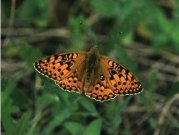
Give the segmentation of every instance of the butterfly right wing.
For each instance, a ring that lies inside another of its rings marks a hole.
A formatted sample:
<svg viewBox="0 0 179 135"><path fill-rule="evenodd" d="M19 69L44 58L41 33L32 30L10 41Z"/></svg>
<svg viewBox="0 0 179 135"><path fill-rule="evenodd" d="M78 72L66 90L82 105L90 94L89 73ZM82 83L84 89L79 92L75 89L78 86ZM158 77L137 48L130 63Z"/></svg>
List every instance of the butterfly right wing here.
<svg viewBox="0 0 179 135"><path fill-rule="evenodd" d="M133 73L120 64L110 59L109 57L105 56L101 56L101 63L103 66L103 72L105 77L107 77L107 80L111 89L113 92L113 93L121 96L128 95L135 95L140 93L143 89L142 85L141 84L138 80L133 74Z"/></svg>
<svg viewBox="0 0 179 135"><path fill-rule="evenodd" d="M142 90L143 89L137 78L128 70L118 63L115 62L108 57L104 56L101 56L100 63L99 75L98 78L93 78L95 79L95 83L90 85L90 86L86 91L85 89L85 94L89 97L101 102L113 99L114 98L118 95L122 96L127 95L134 95L140 93Z"/></svg>

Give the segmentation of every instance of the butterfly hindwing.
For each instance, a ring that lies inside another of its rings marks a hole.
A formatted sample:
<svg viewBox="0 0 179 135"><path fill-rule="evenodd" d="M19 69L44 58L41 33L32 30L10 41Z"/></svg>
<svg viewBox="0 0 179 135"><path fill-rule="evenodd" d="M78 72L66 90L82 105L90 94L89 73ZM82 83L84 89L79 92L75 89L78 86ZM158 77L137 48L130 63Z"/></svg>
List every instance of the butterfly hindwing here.
<svg viewBox="0 0 179 135"><path fill-rule="evenodd" d="M80 80L77 76L71 75L71 76L66 78L61 81L55 81L56 84L64 90L66 91L77 92L78 93L82 93L82 80Z"/></svg>
<svg viewBox="0 0 179 135"><path fill-rule="evenodd" d="M116 95L113 92L110 88L108 83L104 75L101 73L97 81L95 81L95 84L91 85L90 86L86 91L85 94L89 97L101 102L109 100L115 98Z"/></svg>

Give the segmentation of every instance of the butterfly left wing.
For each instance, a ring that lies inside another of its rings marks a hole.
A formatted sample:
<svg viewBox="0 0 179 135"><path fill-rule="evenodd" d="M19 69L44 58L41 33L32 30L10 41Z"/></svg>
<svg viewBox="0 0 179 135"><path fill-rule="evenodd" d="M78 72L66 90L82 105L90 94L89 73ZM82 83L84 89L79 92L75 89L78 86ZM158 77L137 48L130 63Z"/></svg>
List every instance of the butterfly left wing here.
<svg viewBox="0 0 179 135"><path fill-rule="evenodd" d="M83 71L84 70L83 67L86 54L85 52L79 52L77 53L71 53L57 54L47 57L36 62L34 64L35 69L40 73L45 76L55 81L55 85L56 84L65 90L79 92L81 93L82 89L82 82L81 84Z"/></svg>
<svg viewBox="0 0 179 135"><path fill-rule="evenodd" d="M82 93L82 89L83 91L82 86L83 86L82 83L82 77L84 66L84 62L80 62L80 65L78 65L78 69L74 70L76 71L74 72L69 76L60 81L55 81L56 85L57 85L63 89L63 90L73 92Z"/></svg>

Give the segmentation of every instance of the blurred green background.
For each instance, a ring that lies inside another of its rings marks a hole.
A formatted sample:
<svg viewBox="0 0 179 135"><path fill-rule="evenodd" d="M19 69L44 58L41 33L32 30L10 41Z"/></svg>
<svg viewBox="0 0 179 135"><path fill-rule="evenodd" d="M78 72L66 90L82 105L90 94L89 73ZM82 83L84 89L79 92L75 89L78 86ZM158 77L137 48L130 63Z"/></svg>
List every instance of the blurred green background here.
<svg viewBox="0 0 179 135"><path fill-rule="evenodd" d="M17 0L1 0L1 47L2 51L1 64L1 130L1 134L12 135L137 135L177 135L179 132L179 34L179 0L75 0ZM33 67L33 62L39 59L52 54L73 51L88 50L92 44L98 45L101 53L110 57L118 61L133 72L137 76L144 87L144 91L140 94L136 96L117 97L113 100L103 103L97 102L83 95L72 93L62 91L49 79L38 74Z"/></svg>

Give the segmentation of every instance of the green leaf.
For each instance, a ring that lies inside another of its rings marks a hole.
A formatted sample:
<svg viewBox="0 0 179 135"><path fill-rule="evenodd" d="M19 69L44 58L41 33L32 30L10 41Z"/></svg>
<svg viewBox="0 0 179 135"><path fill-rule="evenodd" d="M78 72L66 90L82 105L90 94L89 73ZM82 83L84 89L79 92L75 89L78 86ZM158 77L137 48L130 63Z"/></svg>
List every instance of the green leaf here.
<svg viewBox="0 0 179 135"><path fill-rule="evenodd" d="M19 53L20 52L20 48L18 47L17 46L17 45L13 43L9 43L9 45L8 46L4 48L3 55L5 58L11 58L16 57Z"/></svg>
<svg viewBox="0 0 179 135"><path fill-rule="evenodd" d="M148 84L148 89L152 90L151 93L154 91L157 85L157 76L156 72L158 71L153 70L150 75L149 77Z"/></svg>
<svg viewBox="0 0 179 135"><path fill-rule="evenodd" d="M19 111L19 110L16 106L12 105L12 99L10 97L13 91L16 87L16 82L11 83L3 78L2 79L3 87L2 96L1 105L3 109L2 110L2 124L5 130L9 135L13 135L14 133L15 122L14 124L13 122L13 118L11 117L11 113Z"/></svg>
<svg viewBox="0 0 179 135"><path fill-rule="evenodd" d="M166 95L166 100L170 99L171 98L176 94L179 93L179 82L175 82L177 83L172 84L172 86L168 92L167 97Z"/></svg>
<svg viewBox="0 0 179 135"><path fill-rule="evenodd" d="M101 119L97 119L97 120L92 121L87 127L85 131L84 135L100 135L102 123Z"/></svg>
<svg viewBox="0 0 179 135"><path fill-rule="evenodd" d="M12 82L13 81L8 81L3 78L2 79L3 87L1 104L3 109L2 110L2 123L4 128L7 133L7 134L12 135L15 133L19 134L20 135L24 134L27 129L26 127L28 122L27 117L28 117L27 115L23 115L21 119L16 121L16 124L14 121L11 115L15 112L19 112L19 108L18 107L13 105L13 99L11 97L12 93L16 90L17 85L17 81L19 81L19 78L18 78ZM18 130L15 129L18 128ZM19 133L16 132L19 131Z"/></svg>
<svg viewBox="0 0 179 135"><path fill-rule="evenodd" d="M153 118L150 118L149 121L150 126L154 129L157 127L157 120Z"/></svg>
<svg viewBox="0 0 179 135"><path fill-rule="evenodd" d="M92 0L91 3L92 6L96 12L98 12L101 16L108 17L114 17L120 14L120 11L119 2L115 0L104 0L106 1L102 0Z"/></svg>
<svg viewBox="0 0 179 135"><path fill-rule="evenodd" d="M145 88L145 92L141 93L142 96L140 96L140 100L141 98L143 105L144 103L147 108L148 106L148 109L152 109L150 108L154 105L152 104L153 102L154 93L156 92L154 92L157 85L157 79L156 72L155 70L151 72L149 77L147 86Z"/></svg>
<svg viewBox="0 0 179 135"><path fill-rule="evenodd" d="M64 122L64 127L73 135L78 135L83 133L84 131L84 129L85 127L79 123L75 122L66 122L65 124Z"/></svg>
<svg viewBox="0 0 179 135"><path fill-rule="evenodd" d="M5 107L6 105L9 101L7 100L12 99L10 97L12 93L16 88L17 86L16 87L17 83L17 80L13 82L8 81L3 78L2 79L2 84L3 82L2 86L3 85L2 89L3 87L2 92L2 96L3 94L1 102L2 107Z"/></svg>
<svg viewBox="0 0 179 135"><path fill-rule="evenodd" d="M63 109L62 107L58 114L56 113L57 114L52 116L54 116L48 124L44 129L42 133L42 134L47 135L51 134L52 132L56 127L61 125L65 120L71 116L71 114L68 109L67 109L63 107Z"/></svg>
<svg viewBox="0 0 179 135"><path fill-rule="evenodd" d="M19 45L20 47L20 56L22 57L29 67L33 68L33 64L37 59L42 58L42 54L38 49L33 47L25 42L23 42Z"/></svg>
<svg viewBox="0 0 179 135"><path fill-rule="evenodd" d="M1 79L1 89L2 91L5 90L8 85L8 81L2 74Z"/></svg>
<svg viewBox="0 0 179 135"><path fill-rule="evenodd" d="M123 47L122 49L122 46L115 44L114 46L116 51L121 53L117 53L117 56L120 62L121 63L126 66L123 66L128 68L126 69L128 69L135 73L136 75L138 71L137 69L137 65L127 54L126 49L125 51Z"/></svg>
<svg viewBox="0 0 179 135"><path fill-rule="evenodd" d="M91 115L96 116L98 116L98 113L94 105L90 99L82 98L81 99L79 102L79 104L81 104L87 111L91 112Z"/></svg>
<svg viewBox="0 0 179 135"><path fill-rule="evenodd" d="M47 1L41 0L36 0L35 2L31 0L24 0L20 7L17 10L17 17L19 21L28 23L32 23L40 27L44 27L47 26L49 18L48 6Z"/></svg>
<svg viewBox="0 0 179 135"><path fill-rule="evenodd" d="M118 128L120 124L122 121L121 114L127 107L131 98L133 97L129 96L123 101L123 102L118 105L114 116L113 119L115 124L115 128Z"/></svg>
<svg viewBox="0 0 179 135"><path fill-rule="evenodd" d="M31 122L31 125L28 130L27 135L32 135L36 134L37 131L39 127L37 125L39 121L42 117L42 108L36 108L39 110L36 111L34 116Z"/></svg>
<svg viewBox="0 0 179 135"><path fill-rule="evenodd" d="M28 113L24 113L20 119L20 121L19 119L17 123L16 124L16 129L15 127L16 134L21 135L25 135L27 133L27 129L28 129L30 125L28 124L30 124L29 121L30 123L29 118L29 114Z"/></svg>
<svg viewBox="0 0 179 135"><path fill-rule="evenodd" d="M117 108L116 113L117 115L122 113L127 107L129 103L130 99L131 101L132 96L127 96L129 97L126 97L124 101L120 103L118 107Z"/></svg>
<svg viewBox="0 0 179 135"><path fill-rule="evenodd" d="M77 18L73 17L69 19L69 23L71 35L70 34L71 38L70 37L71 41L71 45L72 44L70 48L70 49L74 51L75 50L82 50L84 49L85 41L84 42L86 32L87 30L86 26L86 22L85 18L81 15L77 17L75 17Z"/></svg>
<svg viewBox="0 0 179 135"><path fill-rule="evenodd" d="M6 133L9 135L13 135L15 133L14 130L15 132L15 128L16 126L14 122L13 124L13 118L11 117L11 113L13 112L17 112L18 110L18 108L17 107L12 105L12 101L10 99L4 103L6 104L2 106L3 110L2 108L2 124L4 128ZM3 95L2 96L3 98Z"/></svg>

